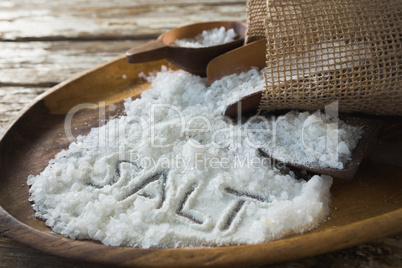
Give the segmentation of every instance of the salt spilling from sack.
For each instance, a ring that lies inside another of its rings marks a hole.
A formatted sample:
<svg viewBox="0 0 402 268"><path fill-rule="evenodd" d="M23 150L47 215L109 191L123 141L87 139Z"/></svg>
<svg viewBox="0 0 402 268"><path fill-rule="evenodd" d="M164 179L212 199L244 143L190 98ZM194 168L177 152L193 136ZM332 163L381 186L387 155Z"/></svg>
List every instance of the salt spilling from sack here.
<svg viewBox="0 0 402 268"><path fill-rule="evenodd" d="M230 96L238 98L255 90L263 84L263 74L254 69L246 73L225 77L208 87L206 79L180 71L164 70L151 74L147 79L152 82L151 88L143 93L139 99L125 101L125 115L110 121L100 128L93 128L87 136L80 136L66 149L57 154L41 174L29 177L30 197L37 216L45 221L53 231L74 239L93 239L112 246L159 247L205 246L259 243L276 239L295 233L302 233L315 227L324 220L329 212L331 177L316 175L307 181L298 179L291 175L283 175L265 158L258 154L258 147L272 145L261 126L262 119L251 119L244 123L234 123L220 115ZM293 122L321 118L317 114L291 112L284 117L268 119L265 125L281 122L281 128L295 129L300 123ZM323 123L311 134L309 141L319 140L326 130L327 124ZM284 137L280 144L272 144L276 148L289 145L291 137ZM351 152L357 140L342 140ZM351 130L340 125L341 129L329 135ZM285 150L300 150L294 146Z"/></svg>
<svg viewBox="0 0 402 268"><path fill-rule="evenodd" d="M223 27L218 28L214 28L210 30L205 30L200 34L192 38L188 38L180 39L176 40L173 44L183 47L195 48L208 47L223 44L234 41L237 36L233 28L227 30Z"/></svg>

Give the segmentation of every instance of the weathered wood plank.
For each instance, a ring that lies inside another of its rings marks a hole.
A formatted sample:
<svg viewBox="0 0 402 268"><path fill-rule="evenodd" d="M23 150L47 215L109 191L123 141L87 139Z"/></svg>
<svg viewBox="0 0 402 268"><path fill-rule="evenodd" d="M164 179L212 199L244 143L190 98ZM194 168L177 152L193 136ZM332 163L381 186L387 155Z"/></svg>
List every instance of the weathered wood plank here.
<svg viewBox="0 0 402 268"><path fill-rule="evenodd" d="M0 87L0 134L6 125L10 123L13 118L20 110L29 105L37 96L49 88L45 87L36 87L32 88L22 87Z"/></svg>
<svg viewBox="0 0 402 268"><path fill-rule="evenodd" d="M153 37L173 27L197 21L228 19L245 19L245 1L227 0L111 0L107 1L89 0L72 0L68 1L56 0L0 0L0 40L22 41L33 40L108 40L141 39ZM8 43L0 42L0 133L4 128L5 124L21 109L26 106L33 98L47 89L49 85L57 83L119 55L132 46L133 42L34 42ZM381 239L349 249L335 251L330 253L270 267L384 267L402 267L402 233L395 236ZM63 267L92 267L89 265L49 255L19 243L0 234L0 267L20 266Z"/></svg>
<svg viewBox="0 0 402 268"><path fill-rule="evenodd" d="M260 267L267 267L276 268L289 267L287 268L296 267L300 268L309 267L343 267L347 268L362 267L373 268L380 267L389 268L402 266L402 261L400 257L402 253L402 244L399 242L402 238L402 234L393 237L380 239L366 244L317 256L279 264L267 266L257 266ZM0 267L93 267L100 267L102 266L89 264L50 255L24 245L0 234Z"/></svg>
<svg viewBox="0 0 402 268"><path fill-rule="evenodd" d="M49 255L13 240L1 234L0 235L0 267L99 267L99 265L95 265L66 259L55 256Z"/></svg>
<svg viewBox="0 0 402 268"><path fill-rule="evenodd" d="M70 78L77 74L122 55L130 48L147 42L147 40L142 40L138 41L119 41L85 42L23 42L19 43L11 42L0 42L0 86L14 85L18 86L23 85L30 87L35 86L50 86Z"/></svg>
<svg viewBox="0 0 402 268"><path fill-rule="evenodd" d="M173 3L165 1L142 1L138 2L125 0L118 4L100 4L96 1L82 1L76 0L63 3L63 8L59 8L58 1L14 1L2 2L3 7L0 13L0 40L54 40L87 39L133 39L154 37L174 27L199 21L226 20L244 20L246 13L245 1L190 1L174 1Z"/></svg>
<svg viewBox="0 0 402 268"><path fill-rule="evenodd" d="M51 1L41 0L3 0L0 4L0 8L8 9L30 7L36 7L45 4L50 7L60 7L61 4L65 9L72 8L94 8L92 7L100 8L98 7L104 8L121 7L132 6L155 5L189 4L200 3L214 5L228 5L240 3L245 3L247 0L167 0L134 0L136 1L128 0L111 0L107 1L87 0L72 0L68 1L56 0Z"/></svg>

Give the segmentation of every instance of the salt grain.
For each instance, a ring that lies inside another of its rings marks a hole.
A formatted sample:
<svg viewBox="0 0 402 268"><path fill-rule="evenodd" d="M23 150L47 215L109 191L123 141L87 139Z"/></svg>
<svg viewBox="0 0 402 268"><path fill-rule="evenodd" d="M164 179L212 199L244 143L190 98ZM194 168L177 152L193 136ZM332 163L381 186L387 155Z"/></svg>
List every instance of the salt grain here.
<svg viewBox="0 0 402 268"><path fill-rule="evenodd" d="M327 167L341 169L351 160L352 155L352 151L356 146L363 132L362 127L356 127L345 123L335 118L330 118L323 113L319 111L312 114L305 112L291 111L284 115L274 118L267 119L262 125L260 122L260 129L265 129L266 131L258 136L254 134L250 135L251 139L256 140L262 140L267 141L261 146L263 150L274 158L284 162L310 166Z"/></svg>
<svg viewBox="0 0 402 268"><path fill-rule="evenodd" d="M234 41L237 37L237 35L234 30L235 29L230 29L226 30L224 27L216 28L209 30L205 30L200 34L192 38L186 38L177 40L172 44L183 47L196 48L207 47L219 45Z"/></svg>
<svg viewBox="0 0 402 268"><path fill-rule="evenodd" d="M283 175L258 153L258 148L264 145L274 149L301 150L295 146L291 147L292 137L278 137L278 144L271 143L272 133L264 129L264 125L255 118L247 123L235 124L221 116L222 108L235 99L264 85L262 73L254 69L246 73L225 77L208 87L206 79L180 71L174 72L166 68L145 78L152 82L151 88L143 93L140 99L125 101L125 116L111 120L101 128L93 128L87 136L78 138L67 149L57 154L41 174L29 177L30 197L37 216L44 220L53 231L75 239L95 239L112 246L159 247L204 246L260 243L273 240L293 233L304 232L315 227L326 218L329 212L330 189L332 178L324 175L312 177L309 181L299 180L293 174ZM324 119L321 114L291 112L283 117L262 122L277 122L285 134L311 117ZM328 122L324 120L323 124L317 124L307 140L308 145L314 148L315 134L327 131ZM341 138L343 143L339 144L339 151L347 156L354 143ZM345 136L356 136L354 128L341 128Z"/></svg>

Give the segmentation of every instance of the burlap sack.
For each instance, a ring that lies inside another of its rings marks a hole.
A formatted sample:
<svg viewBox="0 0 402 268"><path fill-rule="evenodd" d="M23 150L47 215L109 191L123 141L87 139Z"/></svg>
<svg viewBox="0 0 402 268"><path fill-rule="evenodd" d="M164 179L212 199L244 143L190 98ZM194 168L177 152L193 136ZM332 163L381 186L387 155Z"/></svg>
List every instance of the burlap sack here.
<svg viewBox="0 0 402 268"><path fill-rule="evenodd" d="M248 43L265 38L266 38L266 33L265 20L267 16L267 5L266 1L256 0L248 0L247 5L247 30L245 40L246 43Z"/></svg>
<svg viewBox="0 0 402 268"><path fill-rule="evenodd" d="M260 104L260 109L269 111L283 109L318 110L335 101L339 101L339 112L360 112L381 115L402 115L402 91L401 86L402 64L402 0L267 0L248 0L248 29L246 41L250 42L263 38L267 39L266 65L268 69L265 73L266 85Z"/></svg>

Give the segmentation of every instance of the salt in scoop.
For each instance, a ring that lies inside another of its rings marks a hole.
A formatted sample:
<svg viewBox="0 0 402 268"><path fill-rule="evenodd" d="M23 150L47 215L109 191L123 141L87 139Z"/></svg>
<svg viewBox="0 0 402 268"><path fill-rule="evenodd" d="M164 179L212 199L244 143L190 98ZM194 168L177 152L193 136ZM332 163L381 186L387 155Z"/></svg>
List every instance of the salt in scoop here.
<svg viewBox="0 0 402 268"><path fill-rule="evenodd" d="M243 45L246 28L244 23L237 21L216 21L212 22L207 22L191 24L173 29L163 34L156 39L145 44L131 49L126 52L127 59L129 63L138 63L152 61L166 58L170 62L177 67L193 74L204 76L206 75L206 69L209 62L216 57L224 53L239 47ZM186 47L182 47L174 44L175 41L179 39L192 38L206 30L208 30L223 27L227 30L233 29L237 36L236 40L226 43L213 46L196 48Z"/></svg>
<svg viewBox="0 0 402 268"><path fill-rule="evenodd" d="M350 124L356 126L363 126L364 132L356 147L352 152L352 160L342 169L299 164L277 159L263 148L259 148L259 152L263 155L271 159L272 163L280 163L286 167L295 170L306 170L314 173L330 175L335 178L346 179L352 179L356 173L365 156L370 153L370 158L374 155L382 153L384 144L378 147L377 135L385 125L381 121L370 118L354 117L342 114L341 119ZM257 67L260 70L266 66L266 40L262 39L243 46L228 52L212 60L207 67L207 79L210 84L228 75L241 73L249 70L253 67ZM233 118L245 115L255 114L258 110L262 95L262 91L258 91L241 98L237 102L230 104L223 109L222 115ZM393 156L401 155L394 150ZM396 163L390 163L392 166Z"/></svg>
<svg viewBox="0 0 402 268"><path fill-rule="evenodd" d="M207 78L209 83L211 84L215 81L220 79L225 76L233 74L237 74L248 71L252 67L256 67L260 70L266 66L265 60L266 62L266 40L262 39L243 46L228 52L212 60L207 67ZM242 98L238 101L232 104L229 104L222 113L224 116L235 117L238 113L243 114L257 111L262 95L262 91L259 91L246 96Z"/></svg>

